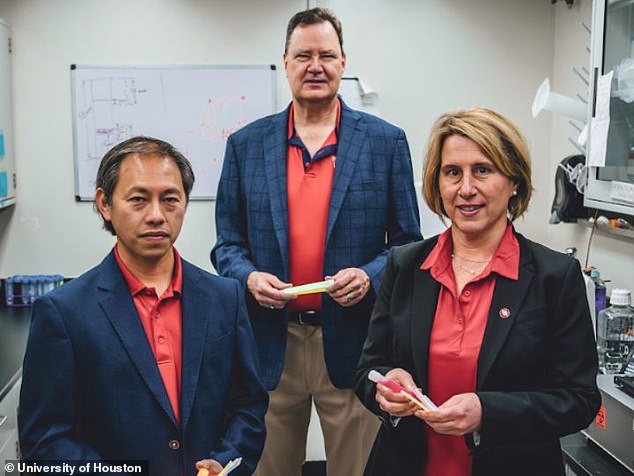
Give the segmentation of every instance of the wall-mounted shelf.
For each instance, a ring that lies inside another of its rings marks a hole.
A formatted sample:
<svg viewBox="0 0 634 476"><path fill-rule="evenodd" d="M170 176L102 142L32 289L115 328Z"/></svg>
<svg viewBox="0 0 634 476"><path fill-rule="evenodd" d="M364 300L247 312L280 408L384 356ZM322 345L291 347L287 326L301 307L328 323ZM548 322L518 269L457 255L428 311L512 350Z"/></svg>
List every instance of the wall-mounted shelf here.
<svg viewBox="0 0 634 476"><path fill-rule="evenodd" d="M0 210L1 210L8 207L14 205L16 202L16 198L14 197L9 198L0 200Z"/></svg>
<svg viewBox="0 0 634 476"><path fill-rule="evenodd" d="M634 242L634 230L624 229L618 228L611 226L603 224L597 224L596 231L603 235L614 237L627 241ZM588 228L592 228L594 224L587 220L579 220L577 223L582 225Z"/></svg>

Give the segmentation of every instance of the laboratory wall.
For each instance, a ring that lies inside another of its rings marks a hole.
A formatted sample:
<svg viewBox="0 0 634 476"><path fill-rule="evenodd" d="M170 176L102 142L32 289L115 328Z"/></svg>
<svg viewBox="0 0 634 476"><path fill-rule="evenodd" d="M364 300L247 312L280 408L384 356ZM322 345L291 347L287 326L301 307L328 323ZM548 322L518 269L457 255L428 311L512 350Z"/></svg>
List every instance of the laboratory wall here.
<svg viewBox="0 0 634 476"><path fill-rule="evenodd" d="M57 273L74 277L99 261L113 244L113 238L103 231L90 202L75 202L71 109L70 64L99 65L277 64L278 68L278 109L284 108L289 99L282 59L286 21L293 13L309 5L333 8L344 24L344 47L349 59L346 74L358 76L379 93L382 116L404 128L409 138L416 178L421 174L423 152L431 123L444 111L475 106L493 107L512 119L526 133L534 158L535 195L527 216L517 222L518 229L533 239L550 241L560 248L571 244L572 239L563 239L546 225L552 198L553 157L566 153L566 140L556 147L551 141L554 120L547 114L534 121L529 109L536 89L545 76L555 73L556 85L566 80L554 54L567 55L559 49L572 48L559 38L558 26L574 30L574 18L582 16L587 0L569 11L563 1L553 6L546 0L332 0L306 2L297 0L68 0L0 0L0 16L11 26L13 39L13 95L16 168L18 176L17 205L0 213L0 274ZM177 247L187 259L211 271L208 255L215 238L214 201L192 202Z"/></svg>

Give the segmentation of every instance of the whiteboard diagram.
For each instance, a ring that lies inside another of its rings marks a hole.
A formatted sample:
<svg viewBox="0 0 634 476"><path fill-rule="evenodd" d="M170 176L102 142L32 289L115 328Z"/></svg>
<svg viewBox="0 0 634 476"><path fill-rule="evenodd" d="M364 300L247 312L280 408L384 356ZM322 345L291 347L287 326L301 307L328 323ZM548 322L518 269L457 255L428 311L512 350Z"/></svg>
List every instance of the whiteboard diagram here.
<svg viewBox="0 0 634 476"><path fill-rule="evenodd" d="M77 201L94 199L95 177L101 158L111 147L128 138L140 135L152 136L172 143L191 161L197 179L191 194L192 199L215 199L227 137L253 120L275 112L275 66L230 66L154 67L115 68L71 66L75 162L75 193Z"/></svg>

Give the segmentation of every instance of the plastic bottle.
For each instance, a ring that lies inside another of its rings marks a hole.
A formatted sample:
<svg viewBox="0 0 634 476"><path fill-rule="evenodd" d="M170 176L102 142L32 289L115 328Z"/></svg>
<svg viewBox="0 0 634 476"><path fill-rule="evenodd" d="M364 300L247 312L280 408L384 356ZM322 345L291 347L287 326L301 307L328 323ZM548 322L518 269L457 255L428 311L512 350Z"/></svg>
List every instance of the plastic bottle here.
<svg viewBox="0 0 634 476"><path fill-rule="evenodd" d="M595 283L586 272L581 272L584 280L586 292L586 296L590 313L592 323L592 327L596 338L596 318ZM569 247L564 250L565 254L573 258L577 258L577 247Z"/></svg>
<svg viewBox="0 0 634 476"><path fill-rule="evenodd" d="M595 314L598 320L599 312L606 308L606 287L603 281L600 276L600 272L596 268L592 270L590 276L593 281L595 285Z"/></svg>
<svg viewBox="0 0 634 476"><path fill-rule="evenodd" d="M5 288L6 302L7 306L12 307L14 304L14 278L12 277L7 277L5 281Z"/></svg>
<svg viewBox="0 0 634 476"><path fill-rule="evenodd" d="M596 289L594 281L587 274L583 273L584 280L586 292L586 298L588 303L588 307L590 312L593 330L596 340L597 326L596 303L595 297L596 295Z"/></svg>
<svg viewBox="0 0 634 476"><path fill-rule="evenodd" d="M46 281L46 277L42 275L37 275L33 277L33 284L34 282L33 288L34 292L33 293L33 302L39 297L43 295L45 292Z"/></svg>
<svg viewBox="0 0 634 476"><path fill-rule="evenodd" d="M23 275L23 304L30 306L33 302L35 300L37 288L37 283L34 276L28 275Z"/></svg>
<svg viewBox="0 0 634 476"><path fill-rule="evenodd" d="M611 299L611 306L601 311L598 317L597 345L599 358L599 368L602 373L607 374L621 373L627 364L627 360L634 343L634 309L631 305L630 289L617 289L612 290Z"/></svg>
<svg viewBox="0 0 634 476"><path fill-rule="evenodd" d="M22 306L25 301L24 293L25 295L25 288L23 278L20 274L12 277L13 283L13 306Z"/></svg>

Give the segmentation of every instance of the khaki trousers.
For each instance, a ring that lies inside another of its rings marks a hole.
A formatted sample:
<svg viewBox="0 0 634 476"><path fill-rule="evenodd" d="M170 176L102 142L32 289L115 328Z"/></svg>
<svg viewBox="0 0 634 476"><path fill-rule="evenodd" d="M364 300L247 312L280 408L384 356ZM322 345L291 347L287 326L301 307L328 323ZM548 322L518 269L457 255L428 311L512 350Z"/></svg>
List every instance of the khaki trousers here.
<svg viewBox="0 0 634 476"><path fill-rule="evenodd" d="M269 393L270 401L266 417L267 438L262 456L255 473L256 476L299 476L306 456L306 443L312 403L314 402L324 439L328 476L361 476L380 424L378 418L364 408L351 389L338 389L332 385L328 376L324 358L321 328L289 323L284 369L278 387Z"/></svg>

